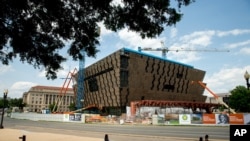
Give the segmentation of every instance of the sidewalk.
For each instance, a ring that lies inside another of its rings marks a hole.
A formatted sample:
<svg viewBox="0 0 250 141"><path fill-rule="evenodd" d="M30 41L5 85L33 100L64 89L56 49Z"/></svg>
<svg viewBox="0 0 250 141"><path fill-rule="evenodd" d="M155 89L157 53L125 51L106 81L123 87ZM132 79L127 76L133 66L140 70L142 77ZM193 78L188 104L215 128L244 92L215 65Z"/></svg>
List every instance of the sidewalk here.
<svg viewBox="0 0 250 141"><path fill-rule="evenodd" d="M81 134L77 134L67 135L67 133L63 134L64 133L57 133L48 130L36 132L38 131L30 131L23 129L15 129L3 128L5 129L0 129L0 141L23 141L21 137L24 135L26 136L26 141L104 141L104 138L105 134L95 134L95 137L88 137ZM162 137L164 138L158 137L153 137L137 136L133 136L125 135L127 136L122 135L120 136L109 134L109 141L199 141L199 138L196 139L192 138L184 138L166 137ZM225 140L217 140L211 139L208 141L227 141Z"/></svg>
<svg viewBox="0 0 250 141"><path fill-rule="evenodd" d="M46 130L44 133L40 132L32 132L24 130L13 129L3 128L5 129L0 129L0 141L21 141L23 140L18 138L21 137L24 135L26 136L26 141L104 141L104 138L94 138L78 136L68 135L60 134L50 133L46 133Z"/></svg>

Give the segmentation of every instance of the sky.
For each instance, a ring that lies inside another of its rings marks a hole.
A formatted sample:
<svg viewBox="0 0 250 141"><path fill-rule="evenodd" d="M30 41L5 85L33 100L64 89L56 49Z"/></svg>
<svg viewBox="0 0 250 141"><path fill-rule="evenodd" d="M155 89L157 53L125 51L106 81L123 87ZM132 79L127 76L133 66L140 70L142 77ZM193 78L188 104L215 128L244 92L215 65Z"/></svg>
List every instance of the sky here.
<svg viewBox="0 0 250 141"><path fill-rule="evenodd" d="M193 66L194 68L202 70L206 72L203 82L207 84L208 88L215 93L228 93L232 90L241 85L246 87L246 81L243 74L247 71L250 73L250 0L195 0L197 1L188 6L180 9L183 14L182 20L174 26L166 27L163 33L155 38L150 38L142 39L139 34L125 29L115 32L108 30L101 24L100 25L101 29L100 44L97 48L101 51L96 54L96 58L85 57L85 68L108 55L124 47L131 49L138 50L138 47L145 47L158 48L162 47L161 41L164 43L164 47L175 50L188 49L201 50L199 51L169 51L167 54L167 59ZM79 62L72 61L69 56L66 55L69 60L63 64L63 69L58 72L58 78L55 80L48 80L45 76L44 68L36 69L30 65L25 63L21 63L17 58L7 66L0 64L0 93L7 89L9 98L21 98L24 92L27 92L31 87L39 85L46 86L55 86L62 87L69 72L72 72L75 68L78 69ZM159 51L143 51L146 53L161 57L162 53ZM204 95L211 96L205 89ZM215 50L210 52L204 50Z"/></svg>

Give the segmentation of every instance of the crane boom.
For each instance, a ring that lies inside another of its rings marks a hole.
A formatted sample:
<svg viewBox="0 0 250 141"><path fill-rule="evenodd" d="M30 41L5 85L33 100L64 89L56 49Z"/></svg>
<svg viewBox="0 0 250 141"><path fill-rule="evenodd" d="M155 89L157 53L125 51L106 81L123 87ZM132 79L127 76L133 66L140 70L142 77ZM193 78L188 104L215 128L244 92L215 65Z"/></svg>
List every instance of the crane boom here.
<svg viewBox="0 0 250 141"><path fill-rule="evenodd" d="M229 112L231 112L235 114L236 112L227 105L223 100L219 99L219 96L209 89L203 82L199 81L192 81L192 83L196 83L195 82L197 83L204 88L211 94L212 94L215 99L216 100L220 103L224 105L225 107L229 109Z"/></svg>
<svg viewBox="0 0 250 141"><path fill-rule="evenodd" d="M153 48L149 47L141 48L143 47L138 47L138 51L141 52L142 50L147 51L160 51L162 52L162 56L165 60L166 58L166 53L170 51L180 52L181 51L188 51L193 52L191 51L196 52L229 52L229 50L225 50L211 49L188 49L190 48L182 49L170 49L166 47L165 47L163 42L161 42L162 46L161 48Z"/></svg>

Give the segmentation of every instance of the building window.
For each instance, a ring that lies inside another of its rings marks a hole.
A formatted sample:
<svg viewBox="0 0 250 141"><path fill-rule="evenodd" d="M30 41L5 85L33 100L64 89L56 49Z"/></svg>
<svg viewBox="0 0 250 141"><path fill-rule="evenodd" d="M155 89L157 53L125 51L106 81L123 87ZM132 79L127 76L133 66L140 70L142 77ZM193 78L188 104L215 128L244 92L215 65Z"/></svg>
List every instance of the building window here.
<svg viewBox="0 0 250 141"><path fill-rule="evenodd" d="M164 89L170 90L174 90L175 87L173 86L175 85L167 84L165 86L164 84Z"/></svg>
<svg viewBox="0 0 250 141"><path fill-rule="evenodd" d="M181 73L177 73L176 77L178 78L182 78L183 76L183 74Z"/></svg>
<svg viewBox="0 0 250 141"><path fill-rule="evenodd" d="M46 95L45 98L45 104L48 104L48 95Z"/></svg>
<svg viewBox="0 0 250 141"><path fill-rule="evenodd" d="M120 79L121 87L127 87L128 85L128 71L124 70L123 69L120 73Z"/></svg>
<svg viewBox="0 0 250 141"><path fill-rule="evenodd" d="M127 69L126 68L128 67L128 57L126 56L121 56L121 68Z"/></svg>
<svg viewBox="0 0 250 141"><path fill-rule="evenodd" d="M97 80L96 78L91 78L88 80L88 84L90 92L98 91L98 87Z"/></svg>

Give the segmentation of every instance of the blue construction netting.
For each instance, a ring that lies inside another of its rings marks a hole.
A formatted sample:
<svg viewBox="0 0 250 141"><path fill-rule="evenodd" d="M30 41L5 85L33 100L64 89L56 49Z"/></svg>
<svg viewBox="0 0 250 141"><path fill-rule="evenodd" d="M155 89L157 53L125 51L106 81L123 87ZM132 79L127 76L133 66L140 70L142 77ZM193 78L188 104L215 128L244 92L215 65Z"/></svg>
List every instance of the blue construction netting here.
<svg viewBox="0 0 250 141"><path fill-rule="evenodd" d="M83 108L84 92L84 69L85 65L84 67L85 63L85 51L82 49L80 52L82 56L81 60L80 58L79 61L79 68L78 73L77 88L76 102L76 106L77 110Z"/></svg>

